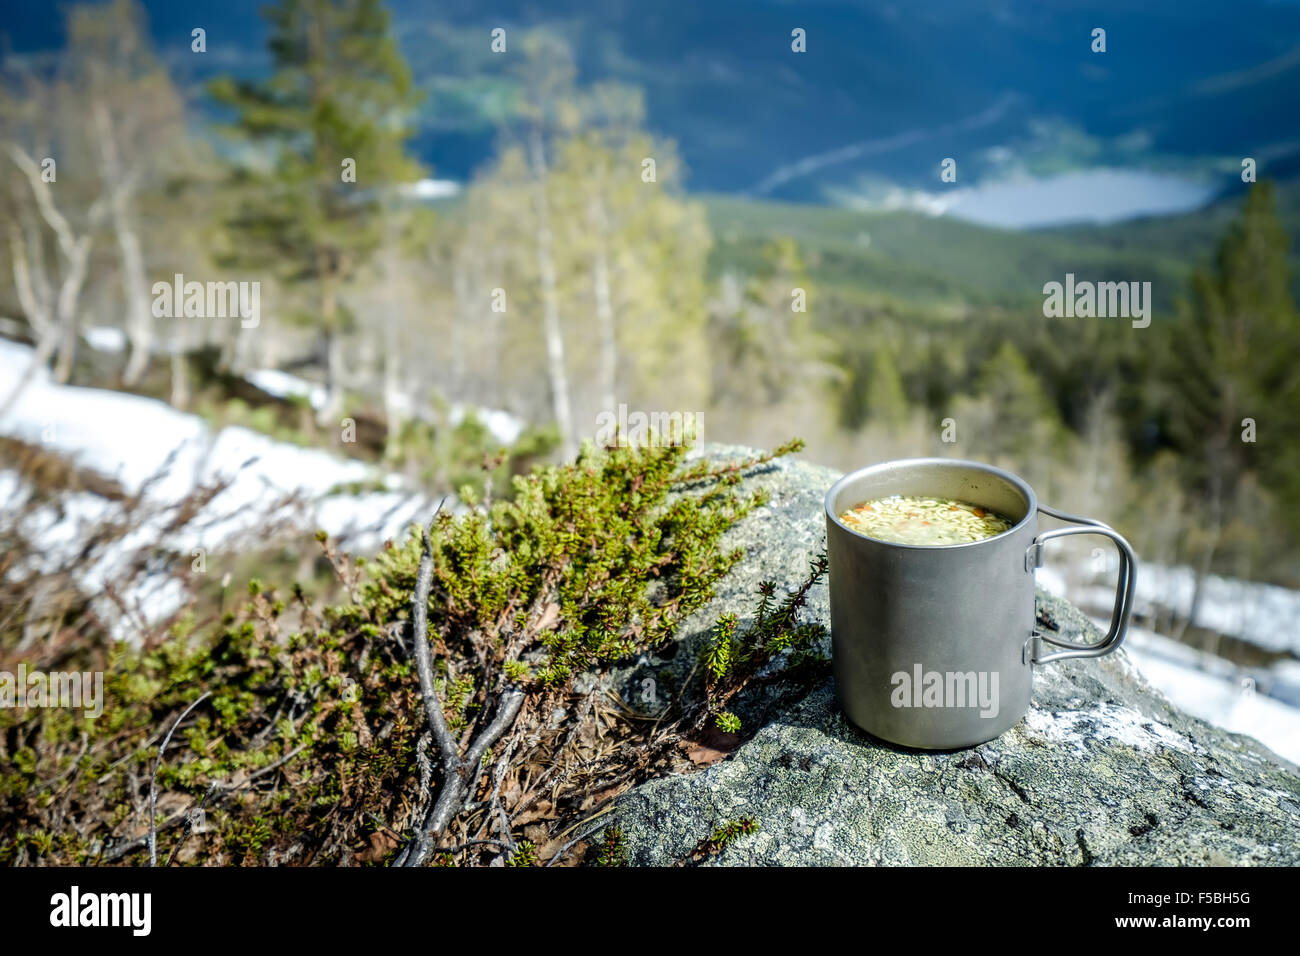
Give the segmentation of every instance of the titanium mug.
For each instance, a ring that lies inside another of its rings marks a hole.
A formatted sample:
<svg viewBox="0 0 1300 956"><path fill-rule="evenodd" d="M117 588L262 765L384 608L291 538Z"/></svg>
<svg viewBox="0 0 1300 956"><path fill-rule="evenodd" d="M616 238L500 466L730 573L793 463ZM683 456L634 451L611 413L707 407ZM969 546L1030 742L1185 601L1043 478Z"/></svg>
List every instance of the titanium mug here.
<svg viewBox="0 0 1300 956"><path fill-rule="evenodd" d="M1119 647L1127 631L1133 605L1136 559L1129 542L1107 525L1040 506L1032 488L1018 476L986 464L943 458L896 460L846 474L826 494L833 671L837 698L850 721L874 736L905 747L940 750L968 747L993 739L1020 721L1030 705L1033 666L1051 661L1104 656ZM1073 643L1036 631L1034 569L1042 564L1045 542L1076 533L1109 537L1119 552L1119 573L1111 624L1105 639L1093 646ZM953 498L995 511L1015 522L1009 530L976 542L934 546L898 544L870 538L847 528L837 516L864 501L894 495ZM1080 525L1038 532L1038 513ZM1044 644L1064 649L1044 653Z"/></svg>

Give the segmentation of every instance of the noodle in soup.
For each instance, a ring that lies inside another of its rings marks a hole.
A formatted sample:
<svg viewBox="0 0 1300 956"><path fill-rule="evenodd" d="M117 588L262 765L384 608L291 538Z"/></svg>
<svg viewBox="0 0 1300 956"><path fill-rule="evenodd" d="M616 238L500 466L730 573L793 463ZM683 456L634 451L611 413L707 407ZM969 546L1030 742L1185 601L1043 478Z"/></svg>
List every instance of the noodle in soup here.
<svg viewBox="0 0 1300 956"><path fill-rule="evenodd" d="M991 510L955 499L895 495L864 502L843 512L839 519L849 528L868 537L894 543L929 546L969 543L994 536L1011 528L1014 522Z"/></svg>

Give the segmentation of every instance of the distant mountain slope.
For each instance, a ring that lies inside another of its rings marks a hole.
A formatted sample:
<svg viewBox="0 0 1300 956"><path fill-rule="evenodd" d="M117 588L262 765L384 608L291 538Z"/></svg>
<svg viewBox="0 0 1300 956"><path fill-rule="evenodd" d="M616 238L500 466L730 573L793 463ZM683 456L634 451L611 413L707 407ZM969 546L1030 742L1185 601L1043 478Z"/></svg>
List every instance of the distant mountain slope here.
<svg viewBox="0 0 1300 956"><path fill-rule="evenodd" d="M460 0L439 7L458 26L476 25L483 51L489 26L546 23L571 36L587 78L616 78L645 87L651 125L679 141L696 189L821 202L830 188L856 187L864 176L915 185L935 183L941 158L958 157L963 175L974 177L1022 166L1036 173L1077 165L1157 162L1165 165L1296 150L1294 107L1300 88L1300 6L1252 0L1227 6L1210 0L1156 0L1138 5L1116 0L1082 3L1053 0L1009 0L993 6L954 0L915 4L850 0L712 0L708 3L647 4L625 0L482 4ZM395 0L406 46L422 77L442 74L449 60L419 0ZM792 53L790 34L798 26L807 33L807 53ZM1107 52L1090 51L1093 27L1107 29ZM482 67L499 77L505 64L483 52ZM457 175L459 162L443 170Z"/></svg>
<svg viewBox="0 0 1300 956"><path fill-rule="evenodd" d="M1240 215L1240 195L1231 194L1196 212L1101 226L1076 226L1036 231L1001 230L912 212L866 212L711 195L704 198L716 239L712 263L715 273L731 267L752 270L768 237L789 236L798 241L817 289L847 300L869 302L889 301L950 309L958 315L968 306L1042 307L1041 285L1073 271L1079 279L1151 281L1155 308L1166 311L1186 290L1186 281L1195 265L1206 263L1229 222ZM1275 189L1279 214L1292 240L1292 283L1300 299L1300 183L1291 180Z"/></svg>
<svg viewBox="0 0 1300 956"><path fill-rule="evenodd" d="M492 154L499 119L512 111L516 92L508 57L489 53L489 30L546 25L571 38L584 80L616 79L645 88L651 127L678 140L696 190L824 202L832 191L859 191L884 181L914 186L935 184L940 159L957 157L963 182L1022 168L1034 174L1083 164L1194 166L1252 155L1280 161L1298 149L1295 108L1300 92L1300 5L1294 2L1193 0L1094 0L1005 0L993 5L951 0L911 3L852 0L719 0L646 4L635 0L391 0L396 28L419 81L429 92L416 145L438 175L463 179ZM267 64L259 0L147 0L156 40L193 90L218 71L259 72ZM56 8L8 11L0 30L19 52L57 43ZM208 30L208 54L191 54L188 34L197 25ZM797 26L807 31L807 53L792 53L789 34ZM1091 53L1091 30L1107 30L1107 52Z"/></svg>

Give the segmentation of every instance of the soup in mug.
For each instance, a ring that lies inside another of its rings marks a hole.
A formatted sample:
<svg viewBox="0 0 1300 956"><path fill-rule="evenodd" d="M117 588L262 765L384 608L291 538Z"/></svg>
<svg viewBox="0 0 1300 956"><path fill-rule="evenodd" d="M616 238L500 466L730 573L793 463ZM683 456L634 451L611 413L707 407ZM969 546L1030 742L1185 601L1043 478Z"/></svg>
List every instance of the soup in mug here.
<svg viewBox="0 0 1300 956"><path fill-rule="evenodd" d="M901 544L931 546L969 543L994 536L1011 528L1014 522L995 512L960 500L929 497L895 495L864 502L842 513L839 519L850 529L871 538Z"/></svg>

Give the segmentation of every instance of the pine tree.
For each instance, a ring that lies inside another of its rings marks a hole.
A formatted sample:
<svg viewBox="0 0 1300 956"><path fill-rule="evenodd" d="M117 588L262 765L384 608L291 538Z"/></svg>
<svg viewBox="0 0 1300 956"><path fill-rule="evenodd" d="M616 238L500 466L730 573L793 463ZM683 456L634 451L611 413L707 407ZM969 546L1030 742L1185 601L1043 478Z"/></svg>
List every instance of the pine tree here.
<svg viewBox="0 0 1300 956"><path fill-rule="evenodd" d="M962 455L983 459L1009 467L1026 477L1045 500L1051 500L1055 489L1054 483L1066 458L1068 435L1056 407L1040 379L1018 348L1009 341L1003 341L995 352L979 366L971 396L955 402L954 415Z"/></svg>
<svg viewBox="0 0 1300 956"><path fill-rule="evenodd" d="M235 247L227 261L233 266L260 268L275 262L281 281L303 294L303 318L320 328L325 346L329 401L321 419L337 414L341 400L341 337L350 322L340 294L384 238L380 203L402 183L416 179L420 168L405 153L412 112L418 101L407 65L389 31L389 17L380 0L284 0L263 10L271 26L272 75L259 81L217 80L210 86L214 99L236 111L232 132L248 146L235 176L244 198L231 226Z"/></svg>
<svg viewBox="0 0 1300 956"><path fill-rule="evenodd" d="M1275 213L1271 183L1253 185L1241 216L1220 240L1212 266L1194 273L1188 298L1180 303L1178 323L1167 330L1166 359L1158 392L1169 441L1182 454L1188 487L1206 500L1207 524L1217 530L1247 473L1257 470L1281 497L1287 522L1300 529L1300 510L1289 504L1300 489L1300 443L1291 424L1300 393L1295 357L1300 351L1300 321L1291 295L1286 262L1290 243ZM1244 440L1245 419L1255 421L1255 442Z"/></svg>
<svg viewBox="0 0 1300 956"><path fill-rule="evenodd" d="M867 385L866 408L871 421L893 429L907 420L909 408L902 381L897 368L895 356L888 350L883 348L875 351L872 360L870 376Z"/></svg>
<svg viewBox="0 0 1300 956"><path fill-rule="evenodd" d="M1026 448L1028 438L1045 425L1053 432L1060 429L1059 416L1041 381L1035 374L1018 348L1010 342L1004 340L993 355L980 366L976 381L975 393L992 402L1002 433L998 439L998 447L1009 452L1015 452Z"/></svg>

